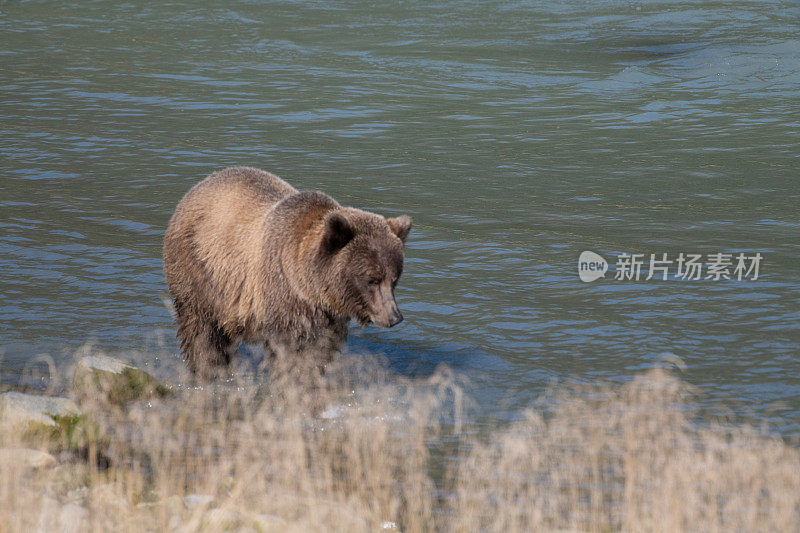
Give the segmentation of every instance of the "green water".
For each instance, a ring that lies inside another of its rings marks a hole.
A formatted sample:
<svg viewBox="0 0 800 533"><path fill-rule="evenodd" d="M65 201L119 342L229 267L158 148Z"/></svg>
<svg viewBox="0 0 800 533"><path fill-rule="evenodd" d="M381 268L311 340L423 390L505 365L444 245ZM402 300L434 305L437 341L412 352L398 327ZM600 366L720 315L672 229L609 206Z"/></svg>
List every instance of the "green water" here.
<svg viewBox="0 0 800 533"><path fill-rule="evenodd" d="M170 315L162 303L161 240L172 209L189 186L217 168L245 164L271 170L299 188L321 189L342 203L390 215L409 213L415 220L397 297L406 320L394 330L353 330L350 350L384 353L396 372L415 375L445 362L469 378L486 417L503 419L528 404L553 380L623 380L673 355L685 363L684 378L699 387L704 407L713 413L767 421L786 435L800 435L800 218L800 164L800 8L795 2L240 2L214 3L0 2L0 346L4 346L0 382L15 387L36 355L47 352L64 369L87 339L111 353L157 353L164 369L180 366ZM621 254L762 253L758 280L614 280L614 259ZM577 258L584 249L596 252L613 264L605 279L585 284L578 278Z"/></svg>

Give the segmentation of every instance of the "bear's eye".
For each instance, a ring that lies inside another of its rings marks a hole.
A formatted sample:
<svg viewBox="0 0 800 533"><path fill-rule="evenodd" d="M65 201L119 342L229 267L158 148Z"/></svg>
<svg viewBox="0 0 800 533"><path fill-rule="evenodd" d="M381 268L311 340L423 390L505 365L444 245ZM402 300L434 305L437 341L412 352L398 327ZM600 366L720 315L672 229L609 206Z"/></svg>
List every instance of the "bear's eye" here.
<svg viewBox="0 0 800 533"><path fill-rule="evenodd" d="M373 286L379 285L381 281L379 278L375 278L373 277L368 279L368 285Z"/></svg>

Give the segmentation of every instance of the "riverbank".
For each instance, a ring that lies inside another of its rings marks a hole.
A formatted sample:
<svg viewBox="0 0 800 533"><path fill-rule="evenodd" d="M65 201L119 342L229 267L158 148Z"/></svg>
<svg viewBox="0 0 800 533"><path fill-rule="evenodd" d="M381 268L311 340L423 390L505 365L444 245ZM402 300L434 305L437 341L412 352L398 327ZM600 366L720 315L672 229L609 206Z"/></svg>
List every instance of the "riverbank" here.
<svg viewBox="0 0 800 533"><path fill-rule="evenodd" d="M13 430L9 407L4 407L0 440L0 521L11 531L157 530L258 531L336 530L341 531L528 531L533 530L630 531L728 530L751 531L791 530L800 516L800 450L761 430L743 425L700 423L692 415L696 391L668 370L656 367L619 386L573 386L553 392L539 409L529 409L520 420L502 427L485 428L469 418L470 400L456 378L444 367L428 378L411 380L392 373L374 357L343 358L322 380L300 380L288 373L271 383L243 379L202 387L152 382L124 366L103 368L127 372L123 381L107 381L110 374L86 373L87 365L70 393L71 410L51 417L59 428L49 431ZM121 383L134 395L113 390Z"/></svg>

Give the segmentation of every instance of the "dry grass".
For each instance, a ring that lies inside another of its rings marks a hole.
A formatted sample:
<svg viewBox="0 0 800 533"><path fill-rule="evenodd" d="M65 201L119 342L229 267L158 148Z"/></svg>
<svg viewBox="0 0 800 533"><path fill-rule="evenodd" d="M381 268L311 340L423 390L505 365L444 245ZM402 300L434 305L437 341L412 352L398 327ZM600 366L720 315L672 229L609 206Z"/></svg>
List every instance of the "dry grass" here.
<svg viewBox="0 0 800 533"><path fill-rule="evenodd" d="M793 531L800 522L800 451L746 427L699 427L691 421L686 384L662 370L654 369L618 389L598 388L558 395L552 419L545 420L536 412L528 412L525 420L487 442L473 447L456 477L457 504L454 530L484 529L494 531L570 530L591 531Z"/></svg>
<svg viewBox="0 0 800 533"><path fill-rule="evenodd" d="M96 468L97 450L88 450L88 462L64 453L55 467L34 470L10 461L0 461L0 529L12 531L106 530L123 531L205 530L278 531L477 531L617 531L790 531L800 523L800 450L745 427L704 427L692 422L686 384L658 368L624 386L576 388L558 394L546 419L532 410L518 423L478 435L461 422L464 400L460 387L446 369L427 379L414 381L391 375L367 359L356 369L352 358L322 380L299 385L289 373L267 385L250 382L228 383L204 389L182 389L172 397L119 410L99 403L82 406L107 429L110 445L101 452L110 460L110 468ZM0 447L19 446L19 435L2 430Z"/></svg>

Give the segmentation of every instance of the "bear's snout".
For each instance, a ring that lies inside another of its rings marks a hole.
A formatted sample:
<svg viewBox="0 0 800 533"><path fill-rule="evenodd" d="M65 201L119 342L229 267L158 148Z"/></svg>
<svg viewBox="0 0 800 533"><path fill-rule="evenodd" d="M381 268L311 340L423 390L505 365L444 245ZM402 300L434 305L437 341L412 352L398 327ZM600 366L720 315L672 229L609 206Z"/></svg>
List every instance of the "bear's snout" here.
<svg viewBox="0 0 800 533"><path fill-rule="evenodd" d="M403 316L398 308L391 289L392 288L386 287L381 290L377 296L377 311L370 314L370 320L376 325L383 328L390 328L402 322Z"/></svg>
<svg viewBox="0 0 800 533"><path fill-rule="evenodd" d="M403 316L395 304L392 309L387 313L381 313L371 317L372 322L376 325L383 328L390 328L398 324L403 321Z"/></svg>
<svg viewBox="0 0 800 533"><path fill-rule="evenodd" d="M403 321L403 317L398 308L395 306L389 319L388 327L392 327L398 324Z"/></svg>

